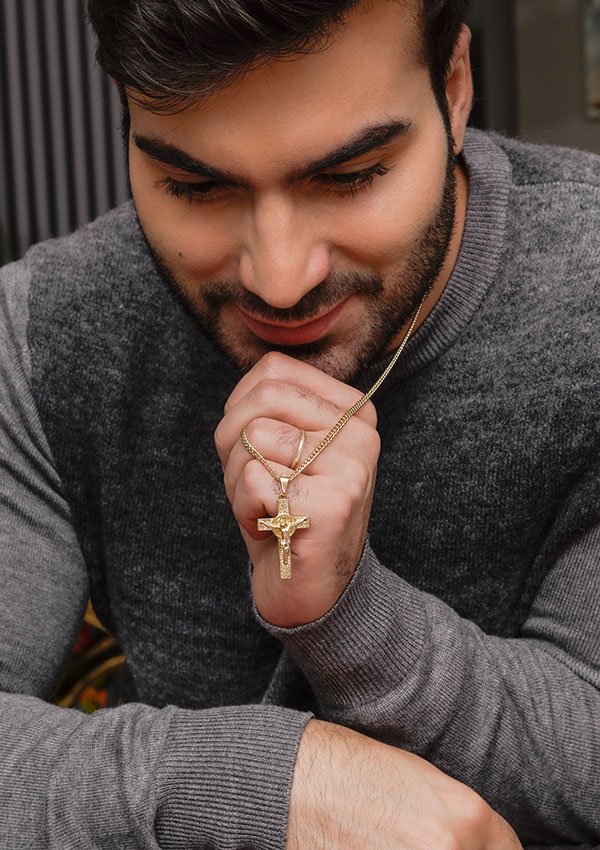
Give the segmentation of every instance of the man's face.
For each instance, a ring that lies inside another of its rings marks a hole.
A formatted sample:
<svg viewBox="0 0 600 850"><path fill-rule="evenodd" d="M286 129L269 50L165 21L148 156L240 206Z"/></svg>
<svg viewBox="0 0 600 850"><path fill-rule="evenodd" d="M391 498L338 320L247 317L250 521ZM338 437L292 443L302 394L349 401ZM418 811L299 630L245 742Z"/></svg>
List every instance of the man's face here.
<svg viewBox="0 0 600 850"><path fill-rule="evenodd" d="M376 0L369 9L355 10L326 51L273 62L248 72L241 81L177 115L157 114L130 101L131 129L129 148L131 186L139 220L162 275L180 290L216 343L242 368L249 368L267 351L278 348L346 381L364 364L390 349L426 290L448 277L461 239L455 228L456 175L448 133L432 92L428 71L417 61L418 26L402 3ZM324 160L346 145L352 147L325 165Z"/></svg>

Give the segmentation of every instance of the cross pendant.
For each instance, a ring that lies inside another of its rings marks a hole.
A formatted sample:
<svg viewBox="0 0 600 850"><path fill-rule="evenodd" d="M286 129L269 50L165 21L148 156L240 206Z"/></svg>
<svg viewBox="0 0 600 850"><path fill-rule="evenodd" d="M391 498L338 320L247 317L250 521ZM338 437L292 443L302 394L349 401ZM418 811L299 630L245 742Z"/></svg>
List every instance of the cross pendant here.
<svg viewBox="0 0 600 850"><path fill-rule="evenodd" d="M258 531L270 531L278 538L278 549L280 572L280 579L291 579L291 538L297 529L309 528L310 524L309 517L304 516L295 517L290 514L288 499L286 495L288 480L283 477L280 482L282 493L278 496L277 513L276 517L268 517L257 520Z"/></svg>

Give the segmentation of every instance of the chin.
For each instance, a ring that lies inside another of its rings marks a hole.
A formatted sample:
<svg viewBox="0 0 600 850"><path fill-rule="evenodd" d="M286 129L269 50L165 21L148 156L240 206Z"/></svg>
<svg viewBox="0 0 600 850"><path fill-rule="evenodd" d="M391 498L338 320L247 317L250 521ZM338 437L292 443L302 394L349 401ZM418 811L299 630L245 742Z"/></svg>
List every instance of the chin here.
<svg viewBox="0 0 600 850"><path fill-rule="evenodd" d="M277 346L255 340L245 345L238 338L231 340L222 338L214 340L218 346L239 369L246 372L256 365L263 356L271 352L277 352L299 360L341 381L347 381L356 370L348 363L348 355L346 351L341 358L335 347L327 343L325 339L309 345L295 346Z"/></svg>

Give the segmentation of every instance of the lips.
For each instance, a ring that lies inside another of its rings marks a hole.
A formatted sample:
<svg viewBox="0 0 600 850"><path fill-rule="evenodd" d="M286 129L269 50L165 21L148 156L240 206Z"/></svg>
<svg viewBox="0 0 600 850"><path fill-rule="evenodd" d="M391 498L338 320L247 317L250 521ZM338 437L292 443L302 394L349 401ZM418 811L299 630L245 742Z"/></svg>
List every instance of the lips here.
<svg viewBox="0 0 600 850"><path fill-rule="evenodd" d="M338 317L346 303L347 299L325 314L307 322L293 322L282 324L271 323L258 320L238 308L241 318L253 334L265 342L277 345L292 346L307 344L321 339L330 329Z"/></svg>

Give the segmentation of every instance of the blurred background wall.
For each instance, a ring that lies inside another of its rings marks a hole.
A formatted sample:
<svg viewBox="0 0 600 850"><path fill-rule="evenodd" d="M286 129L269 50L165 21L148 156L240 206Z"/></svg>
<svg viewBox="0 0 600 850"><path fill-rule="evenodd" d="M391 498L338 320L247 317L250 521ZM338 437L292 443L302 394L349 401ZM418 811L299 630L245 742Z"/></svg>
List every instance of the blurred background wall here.
<svg viewBox="0 0 600 850"><path fill-rule="evenodd" d="M518 123L519 133L525 138L586 149L600 153L600 120L586 117L584 102L586 58L584 54L584 25L583 18L586 2L578 0L518 0L515 5L515 24L518 35L515 67L517 71ZM600 17L600 1L588 0L588 5L593 6Z"/></svg>
<svg viewBox="0 0 600 850"><path fill-rule="evenodd" d="M85 21L83 0L0 0L0 222L4 261L21 256L29 245L55 235L65 234L128 198L128 189L123 164L118 98L111 83L95 64L93 39Z"/></svg>
<svg viewBox="0 0 600 850"><path fill-rule="evenodd" d="M23 256L29 245L52 236L67 233L129 197L123 162L118 98L111 84L95 65L93 40L85 24L83 0L0 0L0 263ZM600 120L586 117L584 106L584 52L583 21L585 4L600 4L599 0L471 0L470 24L474 35L472 52L477 96L471 124L531 140L575 146L600 152Z"/></svg>

